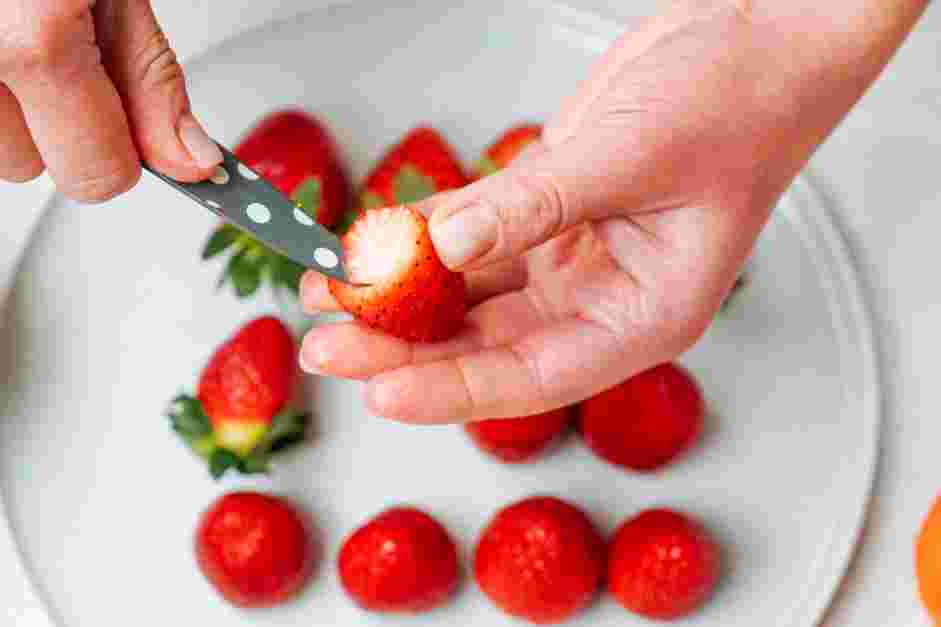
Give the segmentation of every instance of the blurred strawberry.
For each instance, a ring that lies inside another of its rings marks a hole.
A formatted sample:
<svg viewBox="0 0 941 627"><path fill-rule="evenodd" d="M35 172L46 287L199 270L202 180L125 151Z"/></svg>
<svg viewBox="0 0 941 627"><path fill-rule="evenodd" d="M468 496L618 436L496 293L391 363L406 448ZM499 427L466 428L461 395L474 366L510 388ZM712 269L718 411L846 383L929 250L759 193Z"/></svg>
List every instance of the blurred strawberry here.
<svg viewBox="0 0 941 627"><path fill-rule="evenodd" d="M265 472L272 454L303 440L308 420L307 414L290 410L288 404L292 397L297 374L295 342L288 329L274 317L261 317L247 324L217 350L201 374L196 398L184 395L178 396L171 404L169 415L173 427L194 450L208 461L211 474L218 479L230 467L247 474Z"/></svg>
<svg viewBox="0 0 941 627"><path fill-rule="evenodd" d="M651 619L670 620L684 617L700 607L712 592L719 577L720 557L718 544L701 524L687 515L664 509L647 510L626 522L617 530L610 545L608 563L608 585L611 593L626 609Z"/></svg>
<svg viewBox="0 0 941 627"><path fill-rule="evenodd" d="M541 138L543 130L543 126L536 124L522 124L513 127L504 132L485 152L475 165L472 171L472 178L476 180L494 173L506 167L514 160L531 144Z"/></svg>
<svg viewBox="0 0 941 627"><path fill-rule="evenodd" d="M540 414L516 418L504 418L476 421L465 424L464 429L479 449L506 463L516 463L534 460L547 450L550 445L559 438L569 424L571 411L568 407Z"/></svg>
<svg viewBox="0 0 941 627"><path fill-rule="evenodd" d="M690 448L701 433L705 412L705 406L699 387L688 372L674 364L665 364L641 373L583 402L580 408L580 431L585 441L596 454L612 464L638 471L652 471L670 463Z"/></svg>
<svg viewBox="0 0 941 627"><path fill-rule="evenodd" d="M338 570L343 587L349 596L362 608L378 612L422 612L440 606L450 598L456 587L459 574L457 551L454 543L443 526L427 514L413 507L397 507L385 511L355 531L343 544L338 557Z"/></svg>
<svg viewBox="0 0 941 627"><path fill-rule="evenodd" d="M195 549L198 566L203 574L225 599L236 606L248 608L269 607L283 603L294 597L309 580L317 557L316 545L301 513L283 499L251 492L239 492L225 495L212 504L202 516L195 536Z"/></svg>
<svg viewBox="0 0 941 627"><path fill-rule="evenodd" d="M476 547L474 569L478 585L494 604L508 614L538 624L553 624L567 620L590 603L596 596L603 577L605 554L604 541L595 527L581 510L559 499L551 497L533 497L513 504L499 511L483 532Z"/></svg>
<svg viewBox="0 0 941 627"><path fill-rule="evenodd" d="M467 184L468 178L455 152L439 132L428 126L419 126L408 133L382 157L379 163L368 176L359 197L359 206L342 217L340 226L335 230L342 233L364 211L377 208L398 206L418 202L436 193L462 187Z"/></svg>

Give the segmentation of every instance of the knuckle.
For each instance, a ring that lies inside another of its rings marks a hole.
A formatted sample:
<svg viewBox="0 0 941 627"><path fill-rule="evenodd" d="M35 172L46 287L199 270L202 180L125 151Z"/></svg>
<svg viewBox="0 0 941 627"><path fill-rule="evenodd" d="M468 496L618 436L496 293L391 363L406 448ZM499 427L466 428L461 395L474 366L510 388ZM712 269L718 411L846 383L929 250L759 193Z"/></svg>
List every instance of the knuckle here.
<svg viewBox="0 0 941 627"><path fill-rule="evenodd" d="M510 184L520 202L499 207L501 222L505 224L509 233L520 233L525 241L517 243L523 245L536 241L540 241L558 234L566 223L564 197L555 179L550 175L524 171L508 171Z"/></svg>
<svg viewBox="0 0 941 627"><path fill-rule="evenodd" d="M158 29L145 42L136 56L133 64L135 75L131 79L146 88L160 88L165 86L178 84L183 80L184 74L176 54L163 31Z"/></svg>
<svg viewBox="0 0 941 627"><path fill-rule="evenodd" d="M67 186L62 192L67 196L75 200L88 203L99 203L107 201L131 189L139 180L141 173L140 167L135 164L123 164L112 168L107 174L90 176Z"/></svg>
<svg viewBox="0 0 941 627"><path fill-rule="evenodd" d="M0 57L0 74L11 76L42 76L53 75L68 78L99 65L101 61L100 51L95 43L93 27L90 16L68 11L58 11L51 14L41 16L24 25L20 30L3 38L3 53Z"/></svg>

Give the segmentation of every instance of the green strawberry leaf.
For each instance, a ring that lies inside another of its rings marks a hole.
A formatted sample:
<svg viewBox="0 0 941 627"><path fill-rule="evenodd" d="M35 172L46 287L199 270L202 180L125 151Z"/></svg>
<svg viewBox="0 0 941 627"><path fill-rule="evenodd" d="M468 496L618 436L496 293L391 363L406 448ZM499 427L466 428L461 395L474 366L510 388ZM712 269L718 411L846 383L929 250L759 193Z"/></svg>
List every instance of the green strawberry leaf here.
<svg viewBox="0 0 941 627"><path fill-rule="evenodd" d="M239 470L244 474L265 474L268 470L268 466L271 456L269 451L256 450L240 461Z"/></svg>
<svg viewBox="0 0 941 627"><path fill-rule="evenodd" d="M322 201L321 180L316 177L310 177L302 182L291 195L291 199L306 213L316 221L321 207Z"/></svg>
<svg viewBox="0 0 941 627"><path fill-rule="evenodd" d="M231 246L237 240L240 233L236 228L226 224L221 226L211 234L202 252L202 259L206 260L216 256Z"/></svg>
<svg viewBox="0 0 941 627"><path fill-rule="evenodd" d="M386 205L384 198L380 195L371 191L365 191L361 196L361 203L364 210L367 210L380 208Z"/></svg>
<svg viewBox="0 0 941 627"><path fill-rule="evenodd" d="M261 271L264 260L259 251L253 251L247 248L241 250L230 258L225 274L233 285L239 298L243 299L255 294L261 282Z"/></svg>
<svg viewBox="0 0 941 627"><path fill-rule="evenodd" d="M170 419L172 428L185 439L190 442L212 434L212 428L209 420L205 413L199 400L190 396L180 395L173 400L167 413Z"/></svg>
<svg viewBox="0 0 941 627"><path fill-rule="evenodd" d="M281 451L301 442L305 439L309 422L309 415L305 413L300 413L287 410L274 417L270 426L264 437L250 454L241 460L239 470L243 473L248 474L263 473L267 472L270 459L274 453Z"/></svg>
<svg viewBox="0 0 941 627"><path fill-rule="evenodd" d="M432 195L437 191L435 181L421 172L416 167L409 165L404 165L397 174L394 181L394 192L397 202L403 204L417 202L425 199Z"/></svg>
<svg viewBox="0 0 941 627"><path fill-rule="evenodd" d="M482 157L477 163L475 168L478 175L481 178L491 175L499 171L500 167L493 160L488 157Z"/></svg>
<svg viewBox="0 0 941 627"><path fill-rule="evenodd" d="M310 420L309 414L287 410L282 412L274 417L263 442L272 452L285 449L304 440L306 435Z"/></svg>
<svg viewBox="0 0 941 627"><path fill-rule="evenodd" d="M215 437L211 434L210 434L190 441L190 445L192 449L197 455L205 460L209 459L216 449Z"/></svg>
<svg viewBox="0 0 941 627"><path fill-rule="evenodd" d="M350 209L341 216L332 230L338 235L342 235L345 234L360 215L360 211L356 209Z"/></svg>
<svg viewBox="0 0 941 627"><path fill-rule="evenodd" d="M286 288L295 294L299 292L300 281L302 276L306 270L303 266L284 256L277 255L271 258L269 268L271 281L276 286L280 286Z"/></svg>
<svg viewBox="0 0 941 627"><path fill-rule="evenodd" d="M224 448L217 448L212 454L209 459L209 469L211 476L215 479L219 479L228 469L233 468L240 469L242 461L235 453Z"/></svg>

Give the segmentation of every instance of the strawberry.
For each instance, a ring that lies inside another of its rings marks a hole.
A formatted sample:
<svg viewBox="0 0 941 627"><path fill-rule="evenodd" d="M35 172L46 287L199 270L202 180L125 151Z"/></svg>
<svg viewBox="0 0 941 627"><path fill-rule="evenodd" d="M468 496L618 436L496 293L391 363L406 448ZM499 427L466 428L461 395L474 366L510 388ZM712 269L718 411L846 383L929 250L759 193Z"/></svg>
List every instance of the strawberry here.
<svg viewBox="0 0 941 627"><path fill-rule="evenodd" d="M172 426L195 451L208 460L211 474L218 479L230 467L247 474L265 472L272 453L303 440L308 415L290 410L287 406L293 394L297 375L294 340L289 330L275 317L261 317L247 324L217 350L201 374L196 398L182 395L173 400L169 413Z"/></svg>
<svg viewBox="0 0 941 627"><path fill-rule="evenodd" d="M359 217L344 237L343 244L348 273L353 285L330 279L328 288L343 308L365 324L408 341L427 342L444 340L454 335L461 329L466 308L464 276L451 271L442 264L434 248L425 218L411 207L400 206L367 211Z"/></svg>
<svg viewBox="0 0 941 627"><path fill-rule="evenodd" d="M439 132L427 126L419 126L411 131L387 152L367 178L359 199L360 211L383 207L415 203L439 192L462 187L469 181L454 151Z"/></svg>
<svg viewBox="0 0 941 627"><path fill-rule="evenodd" d="M515 463L533 460L546 450L562 433L569 423L570 413L568 407L540 414L516 418L488 419L465 424L464 429L478 447L485 452L506 463Z"/></svg>
<svg viewBox="0 0 941 627"><path fill-rule="evenodd" d="M639 374L624 382L599 394L583 403L580 410L580 430L584 439L596 454L613 464L638 471L652 471L672 462L692 445L702 431L705 407L699 388L693 378L678 365L664 364Z"/></svg>
<svg viewBox="0 0 941 627"><path fill-rule="evenodd" d="M613 596L628 610L652 619L671 620L685 616L697 609L705 602L713 590L719 577L720 561L720 547L703 526L689 516L665 509L647 510L626 522L617 530L610 546L608 568L608 586Z"/></svg>
<svg viewBox="0 0 941 627"><path fill-rule="evenodd" d="M378 612L423 612L442 605L451 597L457 585L459 573L457 550L453 541L443 526L426 513L411 507L397 507L385 511L355 531L343 544L338 556L338 571L343 586L349 596L362 608Z"/></svg>
<svg viewBox="0 0 941 627"><path fill-rule="evenodd" d="M236 146L235 155L283 193L289 196L322 225L332 227L350 207L352 194L349 179L335 142L323 124L315 118L299 110L283 110L266 117ZM209 259L226 250L233 250L221 282L231 282L241 299L254 294L265 278L275 287L286 287L296 293L304 268L258 242L249 235L230 225L224 224L216 229L203 250L203 259Z"/></svg>
<svg viewBox="0 0 941 627"><path fill-rule="evenodd" d="M494 173L506 167L532 143L540 139L544 128L537 124L522 124L513 127L504 132L485 152L475 165L472 172L472 178L476 180Z"/></svg>
<svg viewBox="0 0 941 627"><path fill-rule="evenodd" d="M538 624L550 624L564 621L589 604L595 597L602 579L605 555L603 539L586 515L574 506L553 497L534 497L519 502L500 511L484 530L476 548L474 569L478 585L492 602L508 614Z"/></svg>
<svg viewBox="0 0 941 627"><path fill-rule="evenodd" d="M317 556L316 545L301 513L286 501L275 497L251 492L229 493L215 501L201 517L195 537L195 550L198 566L203 574L225 599L236 606L248 608L271 607L293 598L310 579Z"/></svg>

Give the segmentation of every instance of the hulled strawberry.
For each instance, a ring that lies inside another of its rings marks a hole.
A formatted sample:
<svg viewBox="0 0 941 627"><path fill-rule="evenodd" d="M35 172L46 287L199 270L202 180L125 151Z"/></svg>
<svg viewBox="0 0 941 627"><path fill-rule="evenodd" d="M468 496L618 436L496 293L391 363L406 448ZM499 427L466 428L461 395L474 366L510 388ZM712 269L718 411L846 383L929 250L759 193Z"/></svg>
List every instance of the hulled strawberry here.
<svg viewBox="0 0 941 627"><path fill-rule="evenodd" d="M515 418L490 419L468 423L463 427L478 448L505 463L518 463L536 459L548 449L552 443L558 439L568 426L570 418L570 408L564 408L540 414Z"/></svg>
<svg viewBox="0 0 941 627"><path fill-rule="evenodd" d="M172 402L169 413L172 426L194 450L208 461L211 474L218 478L230 467L247 474L265 472L272 453L303 440L309 416L295 411L287 407L293 395L297 376L295 340L283 323L272 317L261 317L247 324L216 351L201 374L196 397L181 395Z"/></svg>
<svg viewBox="0 0 941 627"><path fill-rule="evenodd" d="M602 581L605 561L605 544L599 532L581 510L559 499L551 497L533 497L515 503L499 511L483 532L476 547L474 559L474 573L479 587L495 605L510 615L537 624L551 624L563 622L592 602Z"/></svg>
<svg viewBox="0 0 941 627"><path fill-rule="evenodd" d="M304 515L291 504L281 498L252 492L235 492L219 498L202 514L195 538L195 551L198 565L202 573L225 599L236 606L250 608L269 607L283 603L294 597L310 579L317 557L317 547Z"/></svg>
<svg viewBox="0 0 941 627"><path fill-rule="evenodd" d="M407 205L369 210L358 218L343 239L346 266L352 285L330 279L328 288L345 310L367 325L408 341L429 342L449 339L461 329L466 311L464 276L445 267L437 255L429 233L426 218Z"/></svg>
<svg viewBox="0 0 941 627"><path fill-rule="evenodd" d="M333 227L342 215L349 210L352 196L349 178L334 140L322 123L308 113L291 109L277 112L263 119L236 147L235 154L245 163L283 193L290 196L302 209L324 226ZM203 259L209 259L226 250L233 251L222 278L222 283L230 282L240 298L251 296L265 280L276 287L284 287L296 292L305 268L261 244L249 235L230 225L222 224L214 231L203 251Z"/></svg>
<svg viewBox="0 0 941 627"><path fill-rule="evenodd" d="M674 364L664 364L645 371L583 402L580 408L580 431L586 442L595 453L612 464L638 471L653 471L672 462L691 447L701 433L705 412L705 404L698 385L687 371Z"/></svg>
<svg viewBox="0 0 941 627"><path fill-rule="evenodd" d="M378 612L398 612L413 613L427 611L443 604L451 597L457 585L459 574L457 550L453 541L443 526L427 514L413 507L397 507L385 511L358 529L344 542L337 559L340 579L347 594L362 608Z"/></svg>
<svg viewBox="0 0 941 627"><path fill-rule="evenodd" d="M543 130L543 126L536 124L522 124L513 127L504 132L492 145L488 147L484 154L473 167L472 174L472 179L479 179L494 173L506 167L531 144L541 138Z"/></svg>
<svg viewBox="0 0 941 627"><path fill-rule="evenodd" d="M646 617L659 620L671 620L684 617L700 607L712 593L720 574L720 549L714 538L700 523L688 515L665 509L653 509L644 512L622 524L615 534L610 546L608 562L608 586L612 594L626 609Z"/></svg>
<svg viewBox="0 0 941 627"><path fill-rule="evenodd" d="M439 132L429 126L419 126L408 133L398 143L388 150L379 163L368 176L359 197L359 206L340 220L349 225L362 211L383 207L415 203L436 193L464 186L468 182L468 178L455 152ZM341 225L336 231L343 233Z"/></svg>

